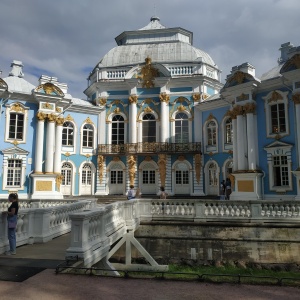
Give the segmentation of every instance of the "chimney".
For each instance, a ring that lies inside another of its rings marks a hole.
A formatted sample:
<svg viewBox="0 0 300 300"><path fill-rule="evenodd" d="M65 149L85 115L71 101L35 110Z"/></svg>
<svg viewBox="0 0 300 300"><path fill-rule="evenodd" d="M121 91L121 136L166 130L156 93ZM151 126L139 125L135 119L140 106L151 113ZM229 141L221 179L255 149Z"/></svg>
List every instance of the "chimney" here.
<svg viewBox="0 0 300 300"><path fill-rule="evenodd" d="M21 61L13 60L13 62L11 64L12 69L10 73L9 72L9 76L20 77L20 78L24 77L23 69L23 65Z"/></svg>

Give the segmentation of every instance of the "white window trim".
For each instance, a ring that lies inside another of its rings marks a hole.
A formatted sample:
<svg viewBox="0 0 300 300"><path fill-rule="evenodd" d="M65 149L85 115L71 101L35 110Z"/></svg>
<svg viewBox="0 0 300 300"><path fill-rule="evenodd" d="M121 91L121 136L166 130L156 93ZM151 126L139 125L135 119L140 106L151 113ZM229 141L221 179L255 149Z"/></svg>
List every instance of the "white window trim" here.
<svg viewBox="0 0 300 300"><path fill-rule="evenodd" d="M73 124L73 137L74 135L73 142L73 146L62 145L62 152L65 153L67 152L71 154L75 154L76 153L77 137L77 127L75 122L73 121L67 120L63 123L68 122L69 122ZM64 130L64 127L63 128Z"/></svg>
<svg viewBox="0 0 300 300"><path fill-rule="evenodd" d="M119 162L112 161L107 165L106 170L106 193L109 194L110 190L111 173L110 172L112 168L115 164L120 164L122 168L123 172L123 195L127 194L125 189L127 180L126 167L122 160L118 161Z"/></svg>
<svg viewBox="0 0 300 300"><path fill-rule="evenodd" d="M176 168L179 163L184 163L188 166L189 176L189 188L190 194L192 193L193 189L193 168L190 162L186 160L180 161L181 160L177 160L173 163L172 168L172 192L173 196L175 194L176 176Z"/></svg>
<svg viewBox="0 0 300 300"><path fill-rule="evenodd" d="M107 125L108 129L107 144L112 144L112 121L113 117L117 115L121 115L124 119L124 144L128 143L127 142L127 138L128 124L127 116L122 112L118 112L120 113L113 113L109 115L108 119L108 123Z"/></svg>
<svg viewBox="0 0 300 300"><path fill-rule="evenodd" d="M82 171L83 167L85 164L89 164L91 167L91 173L92 171L91 178L91 191L92 191L91 195L94 195L95 183L96 168L95 168L94 164L90 161L83 161L79 167L79 195L83 194L82 193Z"/></svg>
<svg viewBox="0 0 300 300"><path fill-rule="evenodd" d="M223 152L228 152L229 150L233 150L233 135L232 138L232 142L231 144L227 144L225 143L226 139L226 121L231 118L228 116L226 116L222 121L222 147ZM232 131L233 129L233 121L232 123Z"/></svg>
<svg viewBox="0 0 300 300"><path fill-rule="evenodd" d="M9 136L9 132L10 114L12 113L23 114L24 116L24 122L23 135L23 139L21 140L17 140L18 142L18 144L26 144L28 116L29 107L24 106L22 103L18 102L15 102L8 105L6 105L6 110L5 137L5 142L12 143L16 140L14 139L10 139ZM21 110L19 111L18 111L12 108L15 106L19 106Z"/></svg>
<svg viewBox="0 0 300 300"><path fill-rule="evenodd" d="M213 163L216 165L216 177L218 181L218 187L219 189L220 181L220 168L218 162L214 160L208 160L205 165L204 169L205 177L205 192L206 196L208 194L209 180L209 166L212 162ZM219 191L218 189L218 193L219 195Z"/></svg>
<svg viewBox="0 0 300 300"><path fill-rule="evenodd" d="M172 120L171 125L171 135L172 143L175 143L175 124L176 120L175 118L178 113L185 113L188 117L188 121L189 139L189 143L192 143L192 118L193 118L190 112L186 110L184 111L176 111L172 114L171 119Z"/></svg>
<svg viewBox="0 0 300 300"><path fill-rule="evenodd" d="M205 154L209 154L210 152L215 153L217 153L218 152L219 134L218 130L219 126L217 121L215 118L207 120L204 124L203 130L204 148L204 152ZM214 121L216 125L216 144L217 145L213 146L208 145L208 141L207 126L211 121Z"/></svg>
<svg viewBox="0 0 300 300"><path fill-rule="evenodd" d="M143 126L143 119L144 115L149 114L153 114L155 118L156 124L156 142L159 142L160 140L160 136L159 132L160 126L160 122L157 113L155 111L149 112L144 112L144 111L139 115L138 130L138 143L142 143L143 142L142 140L143 136L142 132Z"/></svg>
<svg viewBox="0 0 300 300"><path fill-rule="evenodd" d="M283 92L279 90L269 92L265 97L261 97L264 99L265 103L266 124L266 134L268 138L274 138L278 135L282 136L281 137L289 135L289 125L288 104L288 92ZM287 132L284 132L272 133L272 128L271 121L272 123L271 116L271 106L275 104L280 104L283 103L285 108L286 131ZM282 99L281 99L274 101L269 102L274 92L276 92L282 96Z"/></svg>
<svg viewBox="0 0 300 300"><path fill-rule="evenodd" d="M148 161L144 161L140 164L138 169L139 171L139 186L142 186L143 184L143 174L144 166L148 164L150 164L152 165L154 170L155 170L155 177L156 193L158 193L159 189L159 185L161 185L161 182L158 170L158 166L156 162L152 160ZM148 169L145 170L149 170L149 167Z"/></svg>
<svg viewBox="0 0 300 300"><path fill-rule="evenodd" d="M80 130L80 154L83 155L88 155L86 154L92 155L96 153L97 145L96 146L97 138L97 129L94 123L89 123L85 122L81 125ZM83 147L83 128L86 124L91 125L93 128L93 147Z"/></svg>
<svg viewBox="0 0 300 300"><path fill-rule="evenodd" d="M15 191L24 190L25 188L26 172L27 156L30 153L18 147L14 147L6 150L3 150L2 153L4 154L3 161L3 172L2 189L6 191ZM8 159L17 159L22 161L21 172L21 184L19 187L15 186L8 186L6 185L7 181L8 167Z"/></svg>
<svg viewBox="0 0 300 300"><path fill-rule="evenodd" d="M267 153L268 168L269 174L269 187L270 191L274 191L279 193L283 193L287 191L291 191L293 190L292 179L292 165L291 150L293 146L282 142L277 142L277 141L273 143L264 148L264 149ZM273 156L287 156L288 166L288 170L289 186L274 186L273 160Z"/></svg>
<svg viewBox="0 0 300 300"><path fill-rule="evenodd" d="M75 180L76 172L77 168L76 170L76 165L70 160L63 160L61 163L61 168L63 164L66 163L70 163L72 167L72 175L71 190L71 195L75 195Z"/></svg>

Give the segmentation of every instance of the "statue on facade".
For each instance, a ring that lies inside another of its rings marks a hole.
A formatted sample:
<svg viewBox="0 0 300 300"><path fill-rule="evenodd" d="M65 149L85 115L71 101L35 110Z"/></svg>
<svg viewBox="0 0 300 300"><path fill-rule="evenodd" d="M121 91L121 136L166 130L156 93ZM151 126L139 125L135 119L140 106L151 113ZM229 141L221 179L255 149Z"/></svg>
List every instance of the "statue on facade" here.
<svg viewBox="0 0 300 300"><path fill-rule="evenodd" d="M98 165L99 173L99 179L101 185L102 182L103 175L104 169L104 156L102 155L98 155L97 161Z"/></svg>
<svg viewBox="0 0 300 300"><path fill-rule="evenodd" d="M136 170L135 165L136 167L136 160L135 156L131 155L128 158L128 167L129 175L130 185L134 185L134 182Z"/></svg>
<svg viewBox="0 0 300 300"><path fill-rule="evenodd" d="M158 164L159 168L160 177L161 181L161 185L164 187L165 186L166 172L166 155L164 154L159 154Z"/></svg>

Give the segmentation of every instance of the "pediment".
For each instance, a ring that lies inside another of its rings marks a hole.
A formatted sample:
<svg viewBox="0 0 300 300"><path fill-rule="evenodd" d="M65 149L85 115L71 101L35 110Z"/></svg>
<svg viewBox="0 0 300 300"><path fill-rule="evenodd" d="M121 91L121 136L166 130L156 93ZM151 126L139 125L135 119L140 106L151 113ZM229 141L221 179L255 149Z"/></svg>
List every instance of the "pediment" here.
<svg viewBox="0 0 300 300"><path fill-rule="evenodd" d="M282 148L289 148L293 147L293 145L288 143L286 143L279 141L275 141L264 147L265 151L267 149Z"/></svg>
<svg viewBox="0 0 300 300"><path fill-rule="evenodd" d="M247 73L245 73L241 71L237 71L229 77L226 81L226 83L224 86L224 88L227 88L240 85L241 84L247 83L253 81L255 81L255 78L251 75Z"/></svg>
<svg viewBox="0 0 300 300"><path fill-rule="evenodd" d="M4 154L8 154L6 155L10 154L27 155L29 154L29 152L17 146L13 147L11 147L0 151Z"/></svg>
<svg viewBox="0 0 300 300"><path fill-rule="evenodd" d="M280 70L280 73L283 73L291 71L298 69L300 69L300 54L295 54L294 56L287 60L285 64L284 64Z"/></svg>
<svg viewBox="0 0 300 300"><path fill-rule="evenodd" d="M34 90L35 93L43 94L48 95L62 97L64 97L64 94L60 88L49 82L48 82L44 84L41 84L37 87Z"/></svg>

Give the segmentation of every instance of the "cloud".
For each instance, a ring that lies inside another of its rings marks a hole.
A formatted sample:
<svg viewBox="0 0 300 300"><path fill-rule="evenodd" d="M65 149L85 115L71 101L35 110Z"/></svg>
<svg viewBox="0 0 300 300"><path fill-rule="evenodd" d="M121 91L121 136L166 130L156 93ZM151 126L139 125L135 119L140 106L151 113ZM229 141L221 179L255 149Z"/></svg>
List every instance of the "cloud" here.
<svg viewBox="0 0 300 300"><path fill-rule="evenodd" d="M163 0L157 1L155 9L152 1L132 0L125 1L121 0L103 1L95 0L55 0L51 1L39 0L2 0L0 14L2 25L0 29L1 39L0 68L3 72L2 77L7 76L10 70L10 64L13 59L21 60L24 65L25 79L38 86L38 78L43 74L58 77L59 81L67 83L69 87L69 93L76 97L85 98L83 92L87 85L86 79L93 68L110 49L116 46L114 38L125 30L135 30L145 26L149 21L152 15L157 14L160 18L162 24L168 27L182 27L194 33L194 46L208 52L223 72L223 79L230 73L231 67L247 61L255 66L258 76L275 66L279 55L278 49L282 43L289 41L298 46L300 22L298 15L300 4L299 0L226 0L203 1L195 0Z"/></svg>

